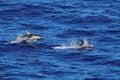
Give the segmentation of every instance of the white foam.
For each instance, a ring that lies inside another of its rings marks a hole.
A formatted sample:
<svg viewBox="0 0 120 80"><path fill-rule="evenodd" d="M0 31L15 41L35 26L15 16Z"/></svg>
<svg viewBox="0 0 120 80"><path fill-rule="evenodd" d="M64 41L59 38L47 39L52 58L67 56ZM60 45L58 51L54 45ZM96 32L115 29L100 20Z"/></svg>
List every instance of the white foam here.
<svg viewBox="0 0 120 80"><path fill-rule="evenodd" d="M77 49L78 48L77 45L78 45L76 41L71 41L73 42L62 44L63 45L53 47L53 49Z"/></svg>
<svg viewBox="0 0 120 80"><path fill-rule="evenodd" d="M20 43L25 40L27 39L27 37L23 37L23 38L20 36L19 35L16 39L16 40L10 42L13 43Z"/></svg>
<svg viewBox="0 0 120 80"><path fill-rule="evenodd" d="M18 36L16 39L16 40L11 41L12 44L16 43L20 43L24 41L31 43L37 41L36 39L27 40L28 38L29 37L24 37Z"/></svg>
<svg viewBox="0 0 120 80"><path fill-rule="evenodd" d="M86 45L82 46L75 41L70 42L69 44L64 44L59 46L51 47L54 49L79 49L84 48L85 49L89 49L93 48L93 45L90 45L87 41L86 39L85 44Z"/></svg>

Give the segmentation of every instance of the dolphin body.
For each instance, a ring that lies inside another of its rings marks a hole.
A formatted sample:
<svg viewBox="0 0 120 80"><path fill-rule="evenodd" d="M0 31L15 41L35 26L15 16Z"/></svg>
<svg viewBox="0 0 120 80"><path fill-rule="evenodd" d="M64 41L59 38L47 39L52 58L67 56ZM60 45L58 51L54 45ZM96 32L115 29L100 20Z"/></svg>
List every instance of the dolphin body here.
<svg viewBox="0 0 120 80"><path fill-rule="evenodd" d="M31 34L30 32L26 31L26 34L21 37L19 37L14 41L11 42L14 43L22 43L26 42L24 43L34 42L38 40L42 40L44 38L37 34Z"/></svg>

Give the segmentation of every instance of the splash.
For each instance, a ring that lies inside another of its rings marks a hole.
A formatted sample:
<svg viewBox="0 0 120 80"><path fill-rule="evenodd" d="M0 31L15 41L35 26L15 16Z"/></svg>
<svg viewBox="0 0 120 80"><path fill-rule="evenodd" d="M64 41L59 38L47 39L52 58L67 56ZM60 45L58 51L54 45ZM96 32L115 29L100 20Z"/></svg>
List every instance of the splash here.
<svg viewBox="0 0 120 80"><path fill-rule="evenodd" d="M20 43L27 39L27 37L21 38L23 37L19 36L16 38L16 40L11 41L12 44L16 43Z"/></svg>
<svg viewBox="0 0 120 80"><path fill-rule="evenodd" d="M37 41L36 39L32 40L28 40L27 41L28 37L23 37L19 36L15 39L17 40L11 41L12 44L17 43L21 43L25 41L26 42L31 43Z"/></svg>
<svg viewBox="0 0 120 80"><path fill-rule="evenodd" d="M71 41L70 43L66 43L59 46L51 47L54 49L77 49L81 47L77 45L79 44L75 41Z"/></svg>
<svg viewBox="0 0 120 80"><path fill-rule="evenodd" d="M75 41L70 42L69 44L65 44L58 46L53 47L53 49L92 49L93 47L93 45L89 44L87 40L84 40L84 44L83 45L79 44Z"/></svg>

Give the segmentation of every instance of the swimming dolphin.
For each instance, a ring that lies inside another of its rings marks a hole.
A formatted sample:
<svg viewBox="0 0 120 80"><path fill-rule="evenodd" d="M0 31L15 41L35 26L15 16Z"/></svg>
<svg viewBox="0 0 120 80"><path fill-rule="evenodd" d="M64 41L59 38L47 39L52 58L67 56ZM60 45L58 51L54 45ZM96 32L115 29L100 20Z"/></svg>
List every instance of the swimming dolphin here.
<svg viewBox="0 0 120 80"><path fill-rule="evenodd" d="M83 39L81 44L78 44L76 43L69 46L63 45L52 47L54 49L92 49L93 47L93 45L89 44L87 40L88 39Z"/></svg>
<svg viewBox="0 0 120 80"><path fill-rule="evenodd" d="M30 42L34 42L38 40L42 40L43 38L43 37L37 34L31 34L30 32L26 31L26 34L21 37L19 37L14 41L11 42L14 43L19 43L28 42L26 43Z"/></svg>

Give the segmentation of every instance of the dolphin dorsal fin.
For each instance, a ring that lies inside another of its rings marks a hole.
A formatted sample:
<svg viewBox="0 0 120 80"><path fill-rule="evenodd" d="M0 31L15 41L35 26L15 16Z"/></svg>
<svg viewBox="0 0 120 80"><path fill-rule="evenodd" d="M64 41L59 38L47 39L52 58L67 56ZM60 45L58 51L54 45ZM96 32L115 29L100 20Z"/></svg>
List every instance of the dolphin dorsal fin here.
<svg viewBox="0 0 120 80"><path fill-rule="evenodd" d="M27 31L26 30L26 35L29 35L31 33Z"/></svg>
<svg viewBox="0 0 120 80"><path fill-rule="evenodd" d="M81 45L84 46L88 45L88 43L87 39L83 39Z"/></svg>

